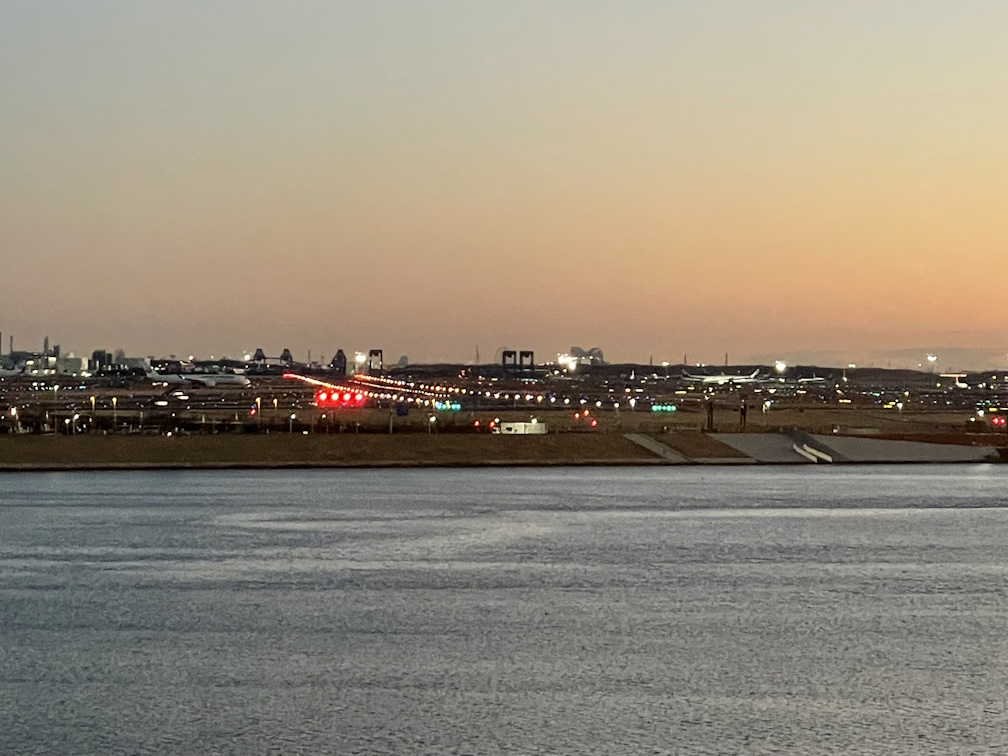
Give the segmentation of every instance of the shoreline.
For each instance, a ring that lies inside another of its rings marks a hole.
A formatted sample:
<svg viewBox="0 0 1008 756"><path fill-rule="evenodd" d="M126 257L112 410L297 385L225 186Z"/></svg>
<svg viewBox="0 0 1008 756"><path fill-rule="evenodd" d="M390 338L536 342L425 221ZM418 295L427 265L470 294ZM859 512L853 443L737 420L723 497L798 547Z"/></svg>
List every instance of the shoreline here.
<svg viewBox="0 0 1008 756"><path fill-rule="evenodd" d="M842 436L766 433L707 434L695 430L660 434L560 433L537 436L502 436L486 434L402 434L278 435L104 436L0 436L0 473L33 472L196 470L417 469L704 466L788 466L825 463L841 465L1002 463L1008 461L1008 449L1000 447Z"/></svg>
<svg viewBox="0 0 1008 756"><path fill-rule="evenodd" d="M482 468L503 469L569 468L592 467L669 467L666 463L656 459L652 461L630 460L563 460L536 462L505 460L489 460L469 463L381 461L372 463L343 463L339 462L321 463L310 462L270 463L210 463L195 464L165 463L111 463L64 465L30 465L26 466L0 465L0 474L26 472L98 472L121 471L199 471L240 470L255 471L278 470L355 470L432 469L478 469ZM706 465L697 462L695 466Z"/></svg>

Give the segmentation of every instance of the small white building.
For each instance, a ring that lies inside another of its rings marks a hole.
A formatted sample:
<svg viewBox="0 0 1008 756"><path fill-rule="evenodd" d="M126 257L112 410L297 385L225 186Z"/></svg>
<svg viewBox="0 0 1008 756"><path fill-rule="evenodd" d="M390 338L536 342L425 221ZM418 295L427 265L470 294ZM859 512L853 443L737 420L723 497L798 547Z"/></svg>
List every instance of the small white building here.
<svg viewBox="0 0 1008 756"><path fill-rule="evenodd" d="M536 422L504 422L497 425L493 428L492 432L496 434L509 435L542 435L547 433L547 427L545 424Z"/></svg>

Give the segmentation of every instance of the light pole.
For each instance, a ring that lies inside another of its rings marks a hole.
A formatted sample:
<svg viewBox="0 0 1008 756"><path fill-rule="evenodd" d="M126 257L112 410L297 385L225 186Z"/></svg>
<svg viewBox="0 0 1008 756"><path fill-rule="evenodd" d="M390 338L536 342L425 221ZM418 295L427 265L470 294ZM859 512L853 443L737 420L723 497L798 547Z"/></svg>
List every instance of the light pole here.
<svg viewBox="0 0 1008 756"><path fill-rule="evenodd" d="M296 414L292 413L289 418L289 433L292 434L293 430L293 422L296 418Z"/></svg>
<svg viewBox="0 0 1008 756"><path fill-rule="evenodd" d="M112 398L113 410L113 423L114 429L117 424L117 397L113 396Z"/></svg>
<svg viewBox="0 0 1008 756"><path fill-rule="evenodd" d="M89 397L91 405L91 418L90 420L92 428L95 422L95 405L96 397L93 395Z"/></svg>

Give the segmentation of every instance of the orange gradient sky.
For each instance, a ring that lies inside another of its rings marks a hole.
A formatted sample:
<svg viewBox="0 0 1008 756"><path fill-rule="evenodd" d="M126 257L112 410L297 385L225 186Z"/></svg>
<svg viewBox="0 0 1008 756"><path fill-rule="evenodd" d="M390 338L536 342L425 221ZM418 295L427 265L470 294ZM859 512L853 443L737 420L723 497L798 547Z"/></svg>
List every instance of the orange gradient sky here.
<svg viewBox="0 0 1008 756"><path fill-rule="evenodd" d="M1008 350L1008 4L998 1L780 2L307 2L69 2L3 2L0 42L0 331L35 349L44 335L78 352L122 347L132 354L240 354L261 345L272 355L289 346L298 357L381 346L390 358L471 360L477 345L486 360L501 346L535 349L541 359L576 345L602 347L610 360L701 361L790 359L918 361L915 350L974 349L1002 367Z"/></svg>

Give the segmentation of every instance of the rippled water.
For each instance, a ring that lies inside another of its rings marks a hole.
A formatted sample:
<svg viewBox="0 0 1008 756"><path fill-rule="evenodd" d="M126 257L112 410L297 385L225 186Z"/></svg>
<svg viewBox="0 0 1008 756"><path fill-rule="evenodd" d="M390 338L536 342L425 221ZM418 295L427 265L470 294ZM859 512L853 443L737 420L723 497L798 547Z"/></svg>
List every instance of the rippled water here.
<svg viewBox="0 0 1008 756"><path fill-rule="evenodd" d="M958 466L905 468L488 470L27 474L0 476L0 753L762 753L1008 753L1008 467Z"/></svg>

